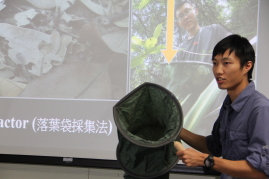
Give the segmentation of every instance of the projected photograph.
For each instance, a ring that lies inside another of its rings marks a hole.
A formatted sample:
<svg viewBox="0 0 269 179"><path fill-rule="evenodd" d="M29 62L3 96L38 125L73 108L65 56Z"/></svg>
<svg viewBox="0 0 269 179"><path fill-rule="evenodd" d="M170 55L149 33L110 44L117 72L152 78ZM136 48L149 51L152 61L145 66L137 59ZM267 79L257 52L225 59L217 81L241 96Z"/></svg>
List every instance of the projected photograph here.
<svg viewBox="0 0 269 179"><path fill-rule="evenodd" d="M0 0L0 97L49 98L80 99L112 99L117 100L126 95L127 79L128 30L129 22L129 0L29 0Z"/></svg>
<svg viewBox="0 0 269 179"><path fill-rule="evenodd" d="M168 5L173 1L160 1L132 0L132 18L131 25L132 33L130 37L131 45L130 86L131 90L146 82L152 82L161 85L171 91L176 97L182 106L184 115L184 127L199 134L206 135L210 133L214 122L218 116L219 110L227 93L225 90L219 90L212 71L212 52L214 47L218 41L231 34L240 34L248 39L256 51L257 33L257 28L258 0L241 0L237 1L217 0L175 0L173 5ZM166 56L165 51L172 52L174 49L175 55L171 57ZM173 10L174 14L168 14ZM254 76L253 80L255 80L255 71Z"/></svg>

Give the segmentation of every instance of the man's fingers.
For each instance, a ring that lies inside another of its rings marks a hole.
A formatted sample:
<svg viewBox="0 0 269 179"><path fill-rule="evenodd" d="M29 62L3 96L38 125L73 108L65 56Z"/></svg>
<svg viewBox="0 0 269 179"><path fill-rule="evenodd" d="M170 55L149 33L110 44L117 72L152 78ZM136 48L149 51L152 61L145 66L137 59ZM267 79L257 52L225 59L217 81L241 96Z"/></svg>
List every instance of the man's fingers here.
<svg viewBox="0 0 269 179"><path fill-rule="evenodd" d="M176 155L179 156L185 155L184 154L184 150L180 151L177 151Z"/></svg>
<svg viewBox="0 0 269 179"><path fill-rule="evenodd" d="M183 160L183 155L179 156L178 156L180 160Z"/></svg>

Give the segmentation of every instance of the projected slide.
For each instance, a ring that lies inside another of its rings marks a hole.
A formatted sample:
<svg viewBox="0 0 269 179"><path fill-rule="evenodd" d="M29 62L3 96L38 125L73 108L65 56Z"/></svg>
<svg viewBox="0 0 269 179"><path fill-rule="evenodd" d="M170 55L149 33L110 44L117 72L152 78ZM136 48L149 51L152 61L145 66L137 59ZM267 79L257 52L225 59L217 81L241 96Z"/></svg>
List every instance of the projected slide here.
<svg viewBox="0 0 269 179"><path fill-rule="evenodd" d="M112 109L117 102L128 93L144 82L150 82L158 84L170 90L182 105L184 116L184 127L196 133L203 135L209 134L215 121L226 92L218 89L212 73L211 54L214 46L220 39L234 33L247 37L256 50L257 38L258 0L242 0L238 1L216 0L193 0L189 3L183 3L179 0L5 0L0 0L0 154L8 154L67 157L102 159L116 159L117 131L113 118Z"/></svg>

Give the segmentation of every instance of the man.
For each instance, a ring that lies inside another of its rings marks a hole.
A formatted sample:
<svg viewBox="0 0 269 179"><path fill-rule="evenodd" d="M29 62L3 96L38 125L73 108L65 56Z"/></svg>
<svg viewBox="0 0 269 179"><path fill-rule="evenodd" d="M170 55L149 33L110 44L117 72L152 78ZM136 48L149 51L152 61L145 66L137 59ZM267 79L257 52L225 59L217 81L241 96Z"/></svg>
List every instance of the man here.
<svg viewBox="0 0 269 179"><path fill-rule="evenodd" d="M211 53L216 43L228 35L230 33L224 28L216 23L205 27L200 27L197 20L198 10L193 2L189 0L177 0L175 7L175 14L177 25L184 30L185 30L188 36L179 46L179 50L177 54L177 58L173 60L171 64L164 65L163 70L163 85L175 95L182 105L184 115L186 116L193 106L201 94L209 85L213 81L213 76L211 70ZM213 111L220 106L221 103L217 103L212 111L207 111L204 116L199 116L202 118ZM193 130L201 130L200 126L192 129ZM219 96L221 102L225 95ZM207 103L208 107L209 108L214 104ZM190 123L188 119L184 122ZM215 120L213 117L211 120ZM210 120L206 120L210 123ZM211 101L216 101L215 99Z"/></svg>
<svg viewBox="0 0 269 179"><path fill-rule="evenodd" d="M231 35L220 41L214 48L212 57L213 67L212 67L214 76L219 88L227 90L227 95L223 103L219 116L214 125L211 135L206 137L194 134L184 128L180 134L180 138L194 148L202 152L201 153L191 148L184 150L178 151L177 154L182 161L189 167L205 166L208 169L212 168L222 173L221 179L228 178L265 178L269 176L269 153L268 149L269 143L269 100L262 94L255 90L255 84L250 80L252 77L252 73L255 61L255 53L253 48L247 39L238 35ZM217 158L221 156L223 158Z"/></svg>
<svg viewBox="0 0 269 179"><path fill-rule="evenodd" d="M195 5L189 0L182 0L178 1L175 7L175 14L177 21L178 26L187 32L188 36L186 40L181 43L179 47L179 52L177 55L177 61L192 61L207 63L211 64L211 54L214 47L217 42L229 34L227 30L221 26L217 24L213 24L205 27L200 27L197 20L198 10Z"/></svg>

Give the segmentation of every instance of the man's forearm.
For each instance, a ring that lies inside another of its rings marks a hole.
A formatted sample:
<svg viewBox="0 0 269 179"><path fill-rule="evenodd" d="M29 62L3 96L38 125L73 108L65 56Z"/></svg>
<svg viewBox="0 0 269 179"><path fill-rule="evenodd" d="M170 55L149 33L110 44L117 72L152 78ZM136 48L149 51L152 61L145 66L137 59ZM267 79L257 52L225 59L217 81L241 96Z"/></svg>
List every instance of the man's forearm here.
<svg viewBox="0 0 269 179"><path fill-rule="evenodd" d="M230 176L238 178L251 179L261 179L266 178L266 175L262 172L258 170L255 168L245 160L237 161L233 161L220 158L216 157L213 157L214 162L213 169ZM178 151L177 154L184 164L189 167L193 167L204 166L204 160L207 158L208 154L198 152L192 148L188 148L188 149Z"/></svg>
<svg viewBox="0 0 269 179"><path fill-rule="evenodd" d="M208 149L206 141L206 137L199 135L193 133L183 128L180 134L180 138L189 145L199 151L203 153L211 154L209 150Z"/></svg>
<svg viewBox="0 0 269 179"><path fill-rule="evenodd" d="M245 160L239 161L233 161L222 159L223 158L214 157L214 163L213 169L214 169L222 173L238 178L243 178L248 179L246 178L253 179L267 178L265 174L262 172L256 169L250 164Z"/></svg>

